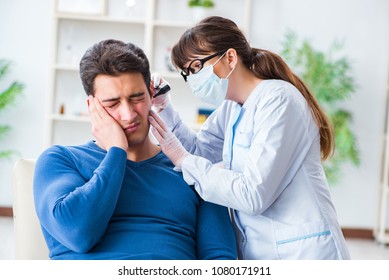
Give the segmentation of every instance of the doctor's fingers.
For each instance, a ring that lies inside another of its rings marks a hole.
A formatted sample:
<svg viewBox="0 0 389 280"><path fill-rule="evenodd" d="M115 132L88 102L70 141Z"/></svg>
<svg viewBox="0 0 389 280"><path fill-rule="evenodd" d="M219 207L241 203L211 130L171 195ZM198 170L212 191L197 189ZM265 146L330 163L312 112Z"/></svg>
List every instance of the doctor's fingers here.
<svg viewBox="0 0 389 280"><path fill-rule="evenodd" d="M152 73L151 75L151 79L153 87L156 88L160 85L161 81L161 76L157 73Z"/></svg>
<svg viewBox="0 0 389 280"><path fill-rule="evenodd" d="M152 127L152 131L154 135L155 136L156 136L159 141L158 137L160 138L164 138L165 132L153 117L150 115L148 119L149 119L150 124Z"/></svg>
<svg viewBox="0 0 389 280"><path fill-rule="evenodd" d="M152 127L151 131L160 143L162 142L160 141L165 141L171 137L172 132L164 130L157 122L152 116L149 116L149 121Z"/></svg>
<svg viewBox="0 0 389 280"><path fill-rule="evenodd" d="M163 135L161 135L160 131L159 131L154 127L151 128L152 133L157 140L161 147L163 152L166 154L166 152L168 152L173 149L174 150L175 150L177 145L176 143L178 140L174 135L172 132L166 133ZM171 157L169 156L168 156L169 158Z"/></svg>
<svg viewBox="0 0 389 280"><path fill-rule="evenodd" d="M151 131L154 136L158 142L158 143L162 144L164 140L160 133L159 132L155 127L151 127Z"/></svg>
<svg viewBox="0 0 389 280"><path fill-rule="evenodd" d="M159 128L166 132L169 132L169 130L166 126L164 122L158 115L158 114L151 110L149 114L149 121L151 117L152 118L156 124L157 125L152 125L157 128L156 126L161 127Z"/></svg>

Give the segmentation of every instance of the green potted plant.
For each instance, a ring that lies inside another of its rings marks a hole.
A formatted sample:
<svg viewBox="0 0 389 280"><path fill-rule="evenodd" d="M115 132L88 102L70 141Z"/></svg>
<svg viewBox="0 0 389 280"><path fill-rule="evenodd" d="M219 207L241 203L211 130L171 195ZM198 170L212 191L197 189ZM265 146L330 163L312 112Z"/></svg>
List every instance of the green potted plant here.
<svg viewBox="0 0 389 280"><path fill-rule="evenodd" d="M208 15L208 11L215 6L215 4L213 0L188 0L188 7L191 8L194 21L197 22L199 21Z"/></svg>
<svg viewBox="0 0 389 280"><path fill-rule="evenodd" d="M215 6L214 1L210 0L189 0L188 2L188 6L191 7L198 7L211 8Z"/></svg>
<svg viewBox="0 0 389 280"><path fill-rule="evenodd" d="M23 84L17 81L13 81L10 85L0 88L0 113L7 107L14 103L16 99L22 92L24 88ZM5 76L9 73L10 69L10 62L0 58L0 81L4 79ZM16 152L11 150L0 150L0 159L8 158ZM5 136L10 129L9 125L0 124L0 139Z"/></svg>
<svg viewBox="0 0 389 280"><path fill-rule="evenodd" d="M313 93L322 107L328 115L334 127L335 145L335 150L333 155L330 159L323 163L326 175L330 184L336 183L341 176L341 166L348 161L358 167L360 163L359 151L357 147L357 141L351 127L352 119L352 114L341 107L342 102L348 99L354 92L356 88L356 84L351 72L351 62L344 56L335 56L342 46L337 43L333 43L328 53L326 53L316 50L312 45L310 41L306 39L299 42L296 34L292 31L288 31L285 37L281 54L286 61L295 73L299 75Z"/></svg>

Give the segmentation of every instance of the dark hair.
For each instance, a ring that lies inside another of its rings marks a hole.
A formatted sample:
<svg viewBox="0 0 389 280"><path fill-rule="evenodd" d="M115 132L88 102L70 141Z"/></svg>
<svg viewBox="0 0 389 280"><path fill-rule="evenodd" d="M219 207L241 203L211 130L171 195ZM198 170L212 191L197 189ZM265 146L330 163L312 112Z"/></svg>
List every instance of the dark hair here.
<svg viewBox="0 0 389 280"><path fill-rule="evenodd" d="M172 49L172 61L178 68L183 69L185 64L194 59L194 55L203 54L208 54L212 52L218 52L227 50L231 48L235 49L243 64L246 68L252 71L254 75L261 79L278 79L286 81L294 85L301 93L307 101L311 109L311 111L320 131L321 158L324 160L333 154L334 146L333 129L331 123L314 96L300 78L294 74L280 56L272 52L265 50L251 47L244 34L234 22L228 19L217 16L212 16L204 19L194 26L186 31Z"/></svg>
<svg viewBox="0 0 389 280"><path fill-rule="evenodd" d="M116 40L110 39L108 40L104 40L97 43L88 49L80 61L80 76L85 91L88 96L90 95L94 96L94 81L97 75L102 74L114 76L124 73L140 72L142 75L148 89L150 84L150 68L148 60L142 49L131 43L126 43ZM151 94L150 89L149 92Z"/></svg>

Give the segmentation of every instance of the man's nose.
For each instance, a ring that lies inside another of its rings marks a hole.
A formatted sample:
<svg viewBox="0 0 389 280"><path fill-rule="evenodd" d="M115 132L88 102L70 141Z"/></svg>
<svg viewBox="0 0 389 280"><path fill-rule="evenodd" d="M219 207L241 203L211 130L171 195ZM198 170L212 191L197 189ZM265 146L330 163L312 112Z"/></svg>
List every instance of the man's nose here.
<svg viewBox="0 0 389 280"><path fill-rule="evenodd" d="M125 121L129 121L133 120L136 116L137 114L132 105L128 102L124 102L121 107L120 110L120 116L121 120Z"/></svg>

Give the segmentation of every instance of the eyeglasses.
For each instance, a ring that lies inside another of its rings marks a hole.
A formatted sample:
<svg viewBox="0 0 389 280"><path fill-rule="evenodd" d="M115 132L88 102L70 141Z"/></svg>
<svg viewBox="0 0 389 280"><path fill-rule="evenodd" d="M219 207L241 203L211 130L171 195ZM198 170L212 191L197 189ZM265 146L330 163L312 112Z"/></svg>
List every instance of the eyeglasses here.
<svg viewBox="0 0 389 280"><path fill-rule="evenodd" d="M180 74L181 74L185 81L186 83L187 79L187 75L188 76L191 74L195 74L199 72L203 67L205 62L219 55L221 55L225 53L227 51L221 51L216 53L201 59L198 59L192 60L187 68L183 68Z"/></svg>

